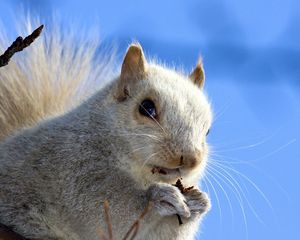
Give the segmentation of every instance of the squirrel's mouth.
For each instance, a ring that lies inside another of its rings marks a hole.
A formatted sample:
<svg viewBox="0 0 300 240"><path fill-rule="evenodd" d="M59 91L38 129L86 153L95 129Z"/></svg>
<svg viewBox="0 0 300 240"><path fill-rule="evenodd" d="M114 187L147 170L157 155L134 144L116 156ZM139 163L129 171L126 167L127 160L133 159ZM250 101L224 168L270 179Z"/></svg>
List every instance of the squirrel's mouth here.
<svg viewBox="0 0 300 240"><path fill-rule="evenodd" d="M181 175L180 168L181 167L175 168L171 168L173 169L157 166L153 166L151 170L152 174L170 175L172 175L180 176Z"/></svg>

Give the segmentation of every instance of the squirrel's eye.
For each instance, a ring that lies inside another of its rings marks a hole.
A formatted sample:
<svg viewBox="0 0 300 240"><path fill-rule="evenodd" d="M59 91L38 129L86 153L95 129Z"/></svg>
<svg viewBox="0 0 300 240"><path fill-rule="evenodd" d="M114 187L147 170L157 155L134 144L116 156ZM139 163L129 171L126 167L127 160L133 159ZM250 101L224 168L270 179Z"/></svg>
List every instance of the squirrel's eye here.
<svg viewBox="0 0 300 240"><path fill-rule="evenodd" d="M148 99L144 99L146 100L143 100L139 107L139 112L140 114L145 116L148 117L152 118L156 118L157 113L156 112L156 108L154 102Z"/></svg>
<svg viewBox="0 0 300 240"><path fill-rule="evenodd" d="M210 132L210 130L209 128L206 134L207 137Z"/></svg>

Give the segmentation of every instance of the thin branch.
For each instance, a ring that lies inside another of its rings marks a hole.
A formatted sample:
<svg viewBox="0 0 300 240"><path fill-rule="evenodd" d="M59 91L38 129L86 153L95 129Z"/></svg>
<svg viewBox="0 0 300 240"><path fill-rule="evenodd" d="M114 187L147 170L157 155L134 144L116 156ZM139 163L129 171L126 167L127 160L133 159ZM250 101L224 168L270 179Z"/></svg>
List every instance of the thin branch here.
<svg viewBox="0 0 300 240"><path fill-rule="evenodd" d="M131 240L133 240L135 237L139 229L140 223L142 220L146 215L152 208L153 206L153 202L149 202L149 203L140 216L133 224L123 239L124 240L125 240L129 239L130 235L132 235L130 239Z"/></svg>
<svg viewBox="0 0 300 240"><path fill-rule="evenodd" d="M108 228L109 236L106 235L106 234L100 226L97 229L97 233L100 239L103 240L111 240L113 239L113 235L111 219L108 201L106 200L105 200L103 205L105 213L105 220L107 224ZM140 216L133 224L128 231L123 239L124 240L128 240L130 236L130 240L133 240L136 236L137 232L138 232L141 220L145 217L147 213L151 210L153 206L153 202L149 202L147 206L144 210Z"/></svg>
<svg viewBox="0 0 300 240"><path fill-rule="evenodd" d="M98 235L100 240L109 240L105 233L99 225L97 229L97 233Z"/></svg>
<svg viewBox="0 0 300 240"><path fill-rule="evenodd" d="M109 240L113 240L113 234L112 225L110 212L109 208L109 204L107 200L104 203L105 217L107 224L109 239Z"/></svg>
<svg viewBox="0 0 300 240"><path fill-rule="evenodd" d="M194 188L194 186L189 187L185 188L182 183L180 179L177 180L175 185L172 185L178 188L182 194L186 193ZM182 225L183 223L183 222L180 215L178 214L176 214L176 215L178 219L179 225Z"/></svg>
<svg viewBox="0 0 300 240"><path fill-rule="evenodd" d="M0 56L0 67L7 65L14 54L21 51L25 48L29 46L41 33L43 29L44 25L42 25L35 30L28 36L24 39L20 36L15 40L9 48L5 51L3 55Z"/></svg>
<svg viewBox="0 0 300 240"><path fill-rule="evenodd" d="M30 240L26 238L25 238L19 234L15 232L10 228L0 223L0 239L3 240Z"/></svg>

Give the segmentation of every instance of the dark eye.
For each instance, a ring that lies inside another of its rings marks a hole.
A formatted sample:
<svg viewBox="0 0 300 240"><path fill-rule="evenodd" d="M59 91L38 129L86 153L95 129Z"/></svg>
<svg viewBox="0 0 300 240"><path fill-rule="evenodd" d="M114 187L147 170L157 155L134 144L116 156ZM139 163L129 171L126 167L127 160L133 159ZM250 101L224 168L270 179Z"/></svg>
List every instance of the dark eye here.
<svg viewBox="0 0 300 240"><path fill-rule="evenodd" d="M156 118L157 114L156 112L156 108L154 102L148 99L144 99L146 100L143 100L139 107L139 112L140 114L150 118Z"/></svg>
<svg viewBox="0 0 300 240"><path fill-rule="evenodd" d="M207 137L210 132L210 130L209 128L206 134Z"/></svg>

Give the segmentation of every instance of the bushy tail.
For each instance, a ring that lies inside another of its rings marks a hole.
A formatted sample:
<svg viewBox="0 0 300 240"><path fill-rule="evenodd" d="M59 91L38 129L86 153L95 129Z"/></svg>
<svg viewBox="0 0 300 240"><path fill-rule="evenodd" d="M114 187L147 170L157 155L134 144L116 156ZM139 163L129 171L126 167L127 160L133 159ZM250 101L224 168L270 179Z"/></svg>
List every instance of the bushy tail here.
<svg viewBox="0 0 300 240"><path fill-rule="evenodd" d="M0 68L0 141L12 134L18 129L32 126L44 119L64 113L68 111L79 104L99 88L101 84L111 78L114 72L113 55L104 55L98 53L98 40L87 40L79 37L70 31L63 32L61 27L56 29L52 26L51 31L46 25L43 33L32 45L14 56L7 66ZM22 29L26 31L20 34L27 37L40 23L33 24L32 20L27 22ZM3 53L13 40L7 40L3 33L0 33L0 52Z"/></svg>

